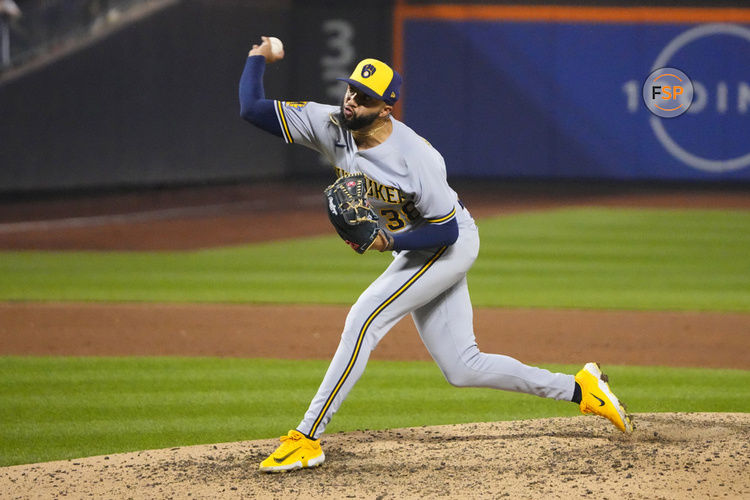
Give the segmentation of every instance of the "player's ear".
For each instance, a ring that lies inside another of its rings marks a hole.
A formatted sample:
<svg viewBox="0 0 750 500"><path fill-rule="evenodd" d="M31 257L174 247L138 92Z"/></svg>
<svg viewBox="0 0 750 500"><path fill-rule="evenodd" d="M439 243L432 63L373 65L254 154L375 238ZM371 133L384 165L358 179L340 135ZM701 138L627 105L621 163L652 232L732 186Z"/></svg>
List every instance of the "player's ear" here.
<svg viewBox="0 0 750 500"><path fill-rule="evenodd" d="M380 118L384 118L388 116L392 113L393 106L387 104L386 103L381 111L380 110L379 116Z"/></svg>

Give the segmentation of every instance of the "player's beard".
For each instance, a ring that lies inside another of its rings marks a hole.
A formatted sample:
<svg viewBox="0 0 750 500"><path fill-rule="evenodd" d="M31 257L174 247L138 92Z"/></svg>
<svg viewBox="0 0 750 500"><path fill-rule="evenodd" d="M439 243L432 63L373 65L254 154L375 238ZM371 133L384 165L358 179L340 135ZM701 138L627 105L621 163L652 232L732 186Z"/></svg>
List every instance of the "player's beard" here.
<svg viewBox="0 0 750 500"><path fill-rule="evenodd" d="M359 116L354 115L350 118L346 118L344 111L344 104L342 103L340 107L339 118L339 123L349 130L359 130L372 124L377 119L379 112L377 111L370 114Z"/></svg>

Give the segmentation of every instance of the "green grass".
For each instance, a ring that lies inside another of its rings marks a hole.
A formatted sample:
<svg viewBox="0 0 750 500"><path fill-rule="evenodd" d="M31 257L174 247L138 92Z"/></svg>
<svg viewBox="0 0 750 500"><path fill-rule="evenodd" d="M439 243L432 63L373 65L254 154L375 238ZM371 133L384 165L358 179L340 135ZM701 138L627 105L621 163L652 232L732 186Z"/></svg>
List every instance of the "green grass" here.
<svg viewBox="0 0 750 500"><path fill-rule="evenodd" d="M171 446L274 437L297 425L324 374L328 361L297 361L183 358L44 358L0 357L0 465L6 465ZM482 247L479 259L469 275L473 304L488 307L554 307L750 311L750 213L738 211L678 211L611 209L569 209L479 220ZM100 252L0 252L0 300L310 303L350 304L387 264L390 256L374 254L358 256L333 236L193 252L154 253ZM446 384L434 363L373 361L329 428L329 432L425 425L577 415L574 405L486 389L456 389ZM668 411L750 411L750 371L628 367L607 367L615 389L635 412ZM546 366L572 374L578 366Z"/></svg>
<svg viewBox="0 0 750 500"><path fill-rule="evenodd" d="M479 221L482 244L479 258L469 275L473 304L488 307L555 307L684 310L750 311L750 212L699 210L680 211L631 209L580 208L483 219ZM350 250L334 235L323 237L193 252L157 253L95 252L0 252L0 300L30 300L301 303L352 303L360 293L386 266L391 256L370 254L361 257Z"/></svg>
<svg viewBox="0 0 750 500"><path fill-rule="evenodd" d="M0 357L0 466L163 447L275 437L297 425L326 370L327 361L296 361L196 358L46 358ZM487 389L458 389L446 384L434 362L372 362L326 432L354 430L578 415L573 404ZM634 412L695 411L750 411L750 371L608 366L613 388ZM563 365L544 365L552 370L573 373L579 366Z"/></svg>
<svg viewBox="0 0 750 500"><path fill-rule="evenodd" d="M750 311L750 212L598 209L575 209L549 213L527 214L481 221L482 251L471 276L474 304L482 306L520 306L649 309L654 310L717 310Z"/></svg>

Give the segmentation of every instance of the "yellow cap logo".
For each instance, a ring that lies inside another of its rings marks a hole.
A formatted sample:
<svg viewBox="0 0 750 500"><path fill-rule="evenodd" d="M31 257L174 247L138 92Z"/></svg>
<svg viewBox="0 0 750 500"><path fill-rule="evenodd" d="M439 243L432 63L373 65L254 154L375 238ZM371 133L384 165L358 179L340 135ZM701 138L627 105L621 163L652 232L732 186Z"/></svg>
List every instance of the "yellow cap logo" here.
<svg viewBox="0 0 750 500"><path fill-rule="evenodd" d="M371 64L365 64L362 69L361 74L363 78L367 78L369 77L376 72L376 67Z"/></svg>
<svg viewBox="0 0 750 500"><path fill-rule="evenodd" d="M382 97L387 89L393 78L393 70L386 64L376 59L369 58L360 62L351 75L350 79L361 83L369 88ZM390 97L395 98L395 96Z"/></svg>

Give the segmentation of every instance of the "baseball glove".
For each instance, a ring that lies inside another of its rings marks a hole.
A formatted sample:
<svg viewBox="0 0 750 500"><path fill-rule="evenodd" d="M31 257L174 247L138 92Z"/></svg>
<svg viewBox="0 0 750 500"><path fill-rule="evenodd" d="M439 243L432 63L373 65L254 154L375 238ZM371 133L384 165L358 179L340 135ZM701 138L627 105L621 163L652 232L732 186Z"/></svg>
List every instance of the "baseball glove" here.
<svg viewBox="0 0 750 500"><path fill-rule="evenodd" d="M366 179L361 173L349 176L341 177L335 182L326 188L324 192L326 199L329 219L342 239L360 254L364 253L372 244L378 236L379 231L377 222L378 218L367 201L366 195L367 191Z"/></svg>

